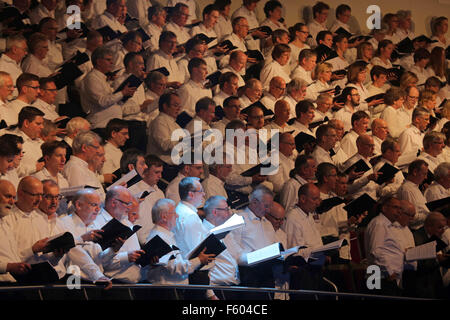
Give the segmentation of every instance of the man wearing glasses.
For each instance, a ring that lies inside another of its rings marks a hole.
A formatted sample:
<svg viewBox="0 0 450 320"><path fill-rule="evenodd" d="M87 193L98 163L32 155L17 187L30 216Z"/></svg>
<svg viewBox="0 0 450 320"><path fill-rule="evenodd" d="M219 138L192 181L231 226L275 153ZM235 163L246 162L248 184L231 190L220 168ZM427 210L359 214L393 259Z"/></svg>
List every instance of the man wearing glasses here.
<svg viewBox="0 0 450 320"><path fill-rule="evenodd" d="M286 87L286 83L284 79L280 77L276 76L270 80L269 85L269 90L264 92L264 96L260 100L263 105L267 108L273 111L274 111L274 107L277 100L281 99L281 98L285 93Z"/></svg>
<svg viewBox="0 0 450 320"><path fill-rule="evenodd" d="M127 239L119 239L123 244L112 260L104 264L105 274L108 277L123 283L138 283L141 279L141 270L139 265L134 262L144 253L140 248L137 235L135 233ZM132 230L133 225L128 219L128 213L132 205L132 195L124 186L115 186L107 191L104 208L101 212L95 219L93 223L96 229L100 229L110 220L114 218Z"/></svg>
<svg viewBox="0 0 450 320"><path fill-rule="evenodd" d="M39 213L38 208L43 197L43 185L38 179L28 176L21 180L18 187L16 205L11 209L11 214L4 218L4 222L8 224L13 231L19 256L22 261L32 264L47 261L54 267L60 279L65 276L66 270L63 262L64 252L58 250L53 252L43 254L48 244L48 237L54 235L50 229L47 214ZM55 228L54 232L57 232Z"/></svg>
<svg viewBox="0 0 450 320"><path fill-rule="evenodd" d="M7 108L13 110L17 117L23 107L32 105L36 100L40 92L39 77L33 74L29 73L23 73L17 78L16 85L18 91L18 95L16 99L10 102L6 106ZM10 125L17 123L16 121Z"/></svg>
<svg viewBox="0 0 450 320"><path fill-rule="evenodd" d="M56 87L55 83L52 78L42 78L39 80L40 88L40 92L37 99L33 105L44 113L44 118L53 121L57 120L60 117L56 110L56 106L54 105L56 96L58 91Z"/></svg>

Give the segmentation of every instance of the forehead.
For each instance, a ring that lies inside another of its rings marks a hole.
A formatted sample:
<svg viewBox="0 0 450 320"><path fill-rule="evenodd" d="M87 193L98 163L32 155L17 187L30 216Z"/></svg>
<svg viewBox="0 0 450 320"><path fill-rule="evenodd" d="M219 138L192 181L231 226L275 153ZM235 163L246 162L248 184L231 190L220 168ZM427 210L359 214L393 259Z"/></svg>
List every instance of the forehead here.
<svg viewBox="0 0 450 320"><path fill-rule="evenodd" d="M46 184L45 184L43 188L44 192L50 194L58 194L59 192L59 187L54 185Z"/></svg>
<svg viewBox="0 0 450 320"><path fill-rule="evenodd" d="M9 183L7 183L1 187L0 190L0 195L15 195L16 193L15 187L11 184Z"/></svg>

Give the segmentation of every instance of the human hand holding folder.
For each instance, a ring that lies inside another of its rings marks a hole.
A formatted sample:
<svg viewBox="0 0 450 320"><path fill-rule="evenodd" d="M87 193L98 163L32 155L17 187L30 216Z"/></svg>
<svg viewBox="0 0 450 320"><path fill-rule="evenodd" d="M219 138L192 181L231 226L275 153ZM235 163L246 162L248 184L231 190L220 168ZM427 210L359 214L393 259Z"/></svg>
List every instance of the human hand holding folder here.
<svg viewBox="0 0 450 320"><path fill-rule="evenodd" d="M206 246L199 254L197 257L199 258L202 265L206 265L212 262L215 258L215 254L206 254L206 248L207 250Z"/></svg>

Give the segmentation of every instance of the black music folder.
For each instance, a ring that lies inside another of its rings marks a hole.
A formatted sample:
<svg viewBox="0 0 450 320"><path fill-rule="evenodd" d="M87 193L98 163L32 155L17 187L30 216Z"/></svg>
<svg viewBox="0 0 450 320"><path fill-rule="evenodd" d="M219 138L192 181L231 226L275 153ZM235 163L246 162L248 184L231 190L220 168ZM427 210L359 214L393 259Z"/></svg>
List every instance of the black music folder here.
<svg viewBox="0 0 450 320"><path fill-rule="evenodd" d="M199 244L187 254L187 258L190 260L197 257L202 251L206 248L205 254L215 254L216 257L218 255L226 249L226 246L213 234L211 234L206 238Z"/></svg>
<svg viewBox="0 0 450 320"><path fill-rule="evenodd" d="M43 253L53 252L53 251L57 250L61 250L67 251L74 247L75 247L75 241L73 236L72 233L68 232L64 232L64 233L59 234L49 238L48 240L48 244L44 250Z"/></svg>
<svg viewBox="0 0 450 320"><path fill-rule="evenodd" d="M119 237L125 240L132 236L136 232L142 227L135 224L132 229L122 223L113 217L109 222L102 227L103 232L102 234L102 238L96 241L102 248L104 250L112 246L115 240Z"/></svg>
<svg viewBox="0 0 450 320"><path fill-rule="evenodd" d="M160 236L157 235L151 239L144 245L140 248L145 251L145 254L141 255L139 259L135 262L143 267L144 267L151 263L151 258L156 257L160 258L174 250L171 246L164 241Z"/></svg>
<svg viewBox="0 0 450 320"><path fill-rule="evenodd" d="M344 205L344 209L347 211L348 217L355 216L356 216L365 212L365 211L370 212L373 207L375 206L376 202L375 200L370 197L367 193L364 193L364 194L356 199L355 199L345 206Z"/></svg>

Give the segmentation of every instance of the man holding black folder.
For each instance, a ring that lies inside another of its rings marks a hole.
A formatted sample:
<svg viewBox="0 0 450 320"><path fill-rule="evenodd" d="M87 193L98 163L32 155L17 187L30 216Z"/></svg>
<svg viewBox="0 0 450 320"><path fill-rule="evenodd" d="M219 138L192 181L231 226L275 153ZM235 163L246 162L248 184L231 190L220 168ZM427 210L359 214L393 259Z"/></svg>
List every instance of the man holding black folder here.
<svg viewBox="0 0 450 320"><path fill-rule="evenodd" d="M437 166L437 167L434 171L434 180L430 186L426 190L424 194L427 201L429 202L450 197L450 162L443 162Z"/></svg>

